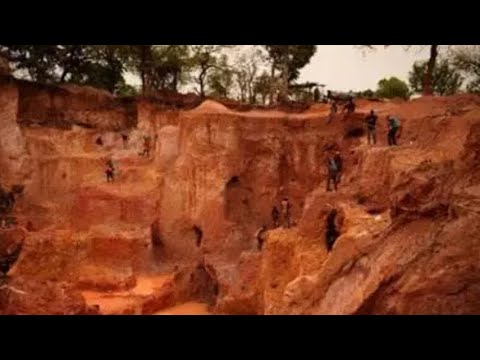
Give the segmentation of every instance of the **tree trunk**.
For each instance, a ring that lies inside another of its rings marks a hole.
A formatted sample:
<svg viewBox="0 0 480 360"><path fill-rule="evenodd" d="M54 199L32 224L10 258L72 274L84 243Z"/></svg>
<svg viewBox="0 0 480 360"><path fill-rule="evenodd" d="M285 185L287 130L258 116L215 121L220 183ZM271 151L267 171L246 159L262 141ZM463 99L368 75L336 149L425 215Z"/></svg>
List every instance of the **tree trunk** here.
<svg viewBox="0 0 480 360"><path fill-rule="evenodd" d="M280 98L282 102L288 100L289 77L288 54L288 53L286 53L283 60L282 67L282 78L280 92Z"/></svg>
<svg viewBox="0 0 480 360"><path fill-rule="evenodd" d="M271 106L274 102L275 90L275 68L276 64L274 60L272 63L271 73L270 86L270 102Z"/></svg>
<svg viewBox="0 0 480 360"><path fill-rule="evenodd" d="M435 70L436 61L438 54L438 46L440 45L431 45L430 54L430 58L428 63L427 72L426 71L423 87L423 95L427 96L433 94L432 82L433 74L434 68Z"/></svg>

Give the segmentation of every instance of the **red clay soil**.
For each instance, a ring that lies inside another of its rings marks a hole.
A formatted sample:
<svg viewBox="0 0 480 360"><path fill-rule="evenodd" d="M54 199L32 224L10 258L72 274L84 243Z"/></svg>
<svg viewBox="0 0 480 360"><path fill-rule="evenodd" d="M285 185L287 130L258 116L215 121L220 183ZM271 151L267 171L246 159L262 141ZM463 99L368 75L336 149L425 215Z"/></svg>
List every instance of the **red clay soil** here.
<svg viewBox="0 0 480 360"><path fill-rule="evenodd" d="M176 314L205 312L227 314L480 314L480 238L480 97L470 95L424 98L411 101L359 102L357 112L351 116L338 115L327 124L328 106L320 104L300 113L271 110L240 111L210 100L190 109L193 100L179 99L174 111L151 99L130 100L135 112L105 94L93 94L87 89L54 90L11 82L0 82L0 130L9 135L0 139L0 182L5 189L15 184L25 185L25 193L17 199L14 212L19 226L0 232L0 250L22 241L24 247L5 284L0 287L0 306L2 313L103 314ZM326 162L328 151L339 150L344 160L344 172L338 192L326 192ZM271 210L286 196L292 204L292 229L272 229ZM340 235L330 253L325 248L325 218L333 207L338 210ZM403 127L398 147L388 148L386 115L398 115ZM372 108L378 111L377 146L367 145L363 120ZM62 112L76 119L66 131L45 124ZM263 252L257 252L254 233L265 223L269 229ZM112 158L117 170L114 184L106 184L105 161ZM152 138L151 155L142 157L146 135ZM24 124L25 115L42 120L34 126ZM124 145L119 129L128 133L128 142ZM73 126L80 121L92 128ZM53 100L47 107L41 99ZM101 135L103 146L95 144Z"/></svg>

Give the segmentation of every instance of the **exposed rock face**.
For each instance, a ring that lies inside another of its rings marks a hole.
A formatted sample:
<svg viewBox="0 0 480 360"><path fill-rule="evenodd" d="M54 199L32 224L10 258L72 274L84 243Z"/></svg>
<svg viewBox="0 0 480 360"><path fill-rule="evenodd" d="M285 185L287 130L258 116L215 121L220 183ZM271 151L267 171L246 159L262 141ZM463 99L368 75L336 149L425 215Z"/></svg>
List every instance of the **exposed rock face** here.
<svg viewBox="0 0 480 360"><path fill-rule="evenodd" d="M209 100L193 110L168 110L149 99L121 101L103 92L75 87L46 87L4 79L0 83L0 129L5 136L0 137L1 185L25 184L25 192L17 201L15 212L23 238L23 249L8 282L36 280L87 292L87 306L99 302L108 313L154 313L179 301L206 301L216 313L234 314L356 314L479 313L479 242L480 98L473 96L421 99L406 103L358 103L359 112L344 119L340 115L327 125L328 107L320 105L302 113L290 114L278 111L235 111ZM256 250L254 232L264 224L272 228L271 209L287 196L292 204L293 228L270 230L262 253ZM340 150L345 170L339 192L326 193L326 150ZM380 115L377 147L367 146L361 121L373 105ZM386 148L386 114L398 114L404 126L399 148ZM330 254L325 247L325 218L332 207L338 210L340 235ZM15 304L17 311L90 312L72 293L73 306L39 309L45 303L39 298L36 308ZM106 183L105 162L112 158L117 170L114 183ZM144 274L174 274L172 280L152 283ZM142 157L145 135L153 141L150 156ZM98 291L114 291L113 300L106 300ZM127 302L119 300L130 292ZM121 134L129 136L124 145ZM95 143L101 136L103 145Z"/></svg>

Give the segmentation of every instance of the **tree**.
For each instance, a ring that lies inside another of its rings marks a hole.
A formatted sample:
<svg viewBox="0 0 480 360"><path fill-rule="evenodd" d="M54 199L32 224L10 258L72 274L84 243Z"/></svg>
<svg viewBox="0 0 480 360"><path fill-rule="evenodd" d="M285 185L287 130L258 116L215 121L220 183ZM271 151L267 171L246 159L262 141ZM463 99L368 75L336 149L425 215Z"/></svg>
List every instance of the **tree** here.
<svg viewBox="0 0 480 360"><path fill-rule="evenodd" d="M262 52L262 48L253 44L246 52L236 57L234 75L241 102L248 102L252 103L255 102L255 98L254 83L259 71L265 65L265 56Z"/></svg>
<svg viewBox="0 0 480 360"><path fill-rule="evenodd" d="M428 61L427 70L424 77L423 82L423 95L432 95L433 93L432 83L433 73L435 68L438 55L439 51L439 45L430 45L430 56ZM366 47L370 49L376 48L372 45L362 45L361 48ZM404 47L408 50L411 48L411 44ZM383 45L387 47L391 45Z"/></svg>
<svg viewBox="0 0 480 360"><path fill-rule="evenodd" d="M270 94L271 84L271 77L265 70L254 82L253 88L254 90L254 97L255 99L257 94L260 94L262 100L262 104L265 105L266 104L266 100L269 94Z"/></svg>
<svg viewBox="0 0 480 360"><path fill-rule="evenodd" d="M378 84L378 88L376 93L378 97L383 98L398 98L409 99L409 89L407 84L396 77L392 77L388 79L384 79L380 80Z"/></svg>
<svg viewBox="0 0 480 360"><path fill-rule="evenodd" d="M476 45L469 46L460 47L455 50L452 55L452 59L454 66L466 76L468 80L467 91L474 93L480 93L480 46Z"/></svg>
<svg viewBox="0 0 480 360"><path fill-rule="evenodd" d="M300 70L308 64L316 52L316 45L265 45L271 64L271 73L272 85L274 82L276 70L280 71L280 75L279 94L282 99L288 99L288 90L290 83L298 78L300 74ZM274 89L272 88L272 96L271 100L273 100L273 93Z"/></svg>
<svg viewBox="0 0 480 360"><path fill-rule="evenodd" d="M208 84L211 91L210 95L214 97L221 98L228 98L233 84L233 77L234 73L228 65L228 61L226 55L223 55L216 66L213 69L211 75L208 80Z"/></svg>
<svg viewBox="0 0 480 360"><path fill-rule="evenodd" d="M117 85L123 81L124 62L117 46L103 45L0 45L0 51L9 61L14 71L34 81L45 83L71 83L94 86L114 92Z"/></svg>
<svg viewBox="0 0 480 360"><path fill-rule="evenodd" d="M191 45L193 55L190 62L192 71L195 72L194 81L199 85L197 91L201 97L205 97L205 91L209 74L210 71L216 67L219 60L218 58L222 50L229 46L225 45Z"/></svg>
<svg viewBox="0 0 480 360"><path fill-rule="evenodd" d="M431 85L433 93L439 95L451 95L457 92L463 83L463 79L459 71L452 67L448 60L444 59L435 66L431 80ZM422 62L416 62L413 66L413 68L409 75L409 83L414 92L420 93L424 93L424 83L425 75L428 70L428 63L424 61Z"/></svg>

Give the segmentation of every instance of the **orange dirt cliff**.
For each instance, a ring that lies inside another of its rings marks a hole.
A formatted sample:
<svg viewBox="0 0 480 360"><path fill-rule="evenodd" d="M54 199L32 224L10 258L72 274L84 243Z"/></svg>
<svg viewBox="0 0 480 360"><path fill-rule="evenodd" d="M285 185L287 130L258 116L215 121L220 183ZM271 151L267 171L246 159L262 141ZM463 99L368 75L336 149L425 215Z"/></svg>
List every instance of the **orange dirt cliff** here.
<svg viewBox="0 0 480 360"><path fill-rule="evenodd" d="M5 191L18 184L25 187L16 197L12 215L17 222L0 230L0 258L6 258L18 245L22 249L0 282L0 314L466 314L480 314L480 98L472 95L421 98L410 102L359 102L356 113L346 116L339 114L328 124L329 106L318 105L298 114L281 109L240 111L209 99L195 108L168 107L157 99L118 99L103 91L75 86L45 86L0 76L0 184ZM343 174L337 192L326 192L327 155L338 149L343 159ZM281 200L287 196L290 203L291 228L274 228L271 215L273 206L281 210ZM386 115L398 115L403 127L398 147L388 147ZM376 146L368 146L363 121L373 107L379 115ZM328 253L325 238L327 214L337 208L338 239ZM258 251L255 233L265 224L268 229L262 251ZM107 183L106 168L111 159L114 170L114 181ZM152 149L142 156L146 136Z"/></svg>

